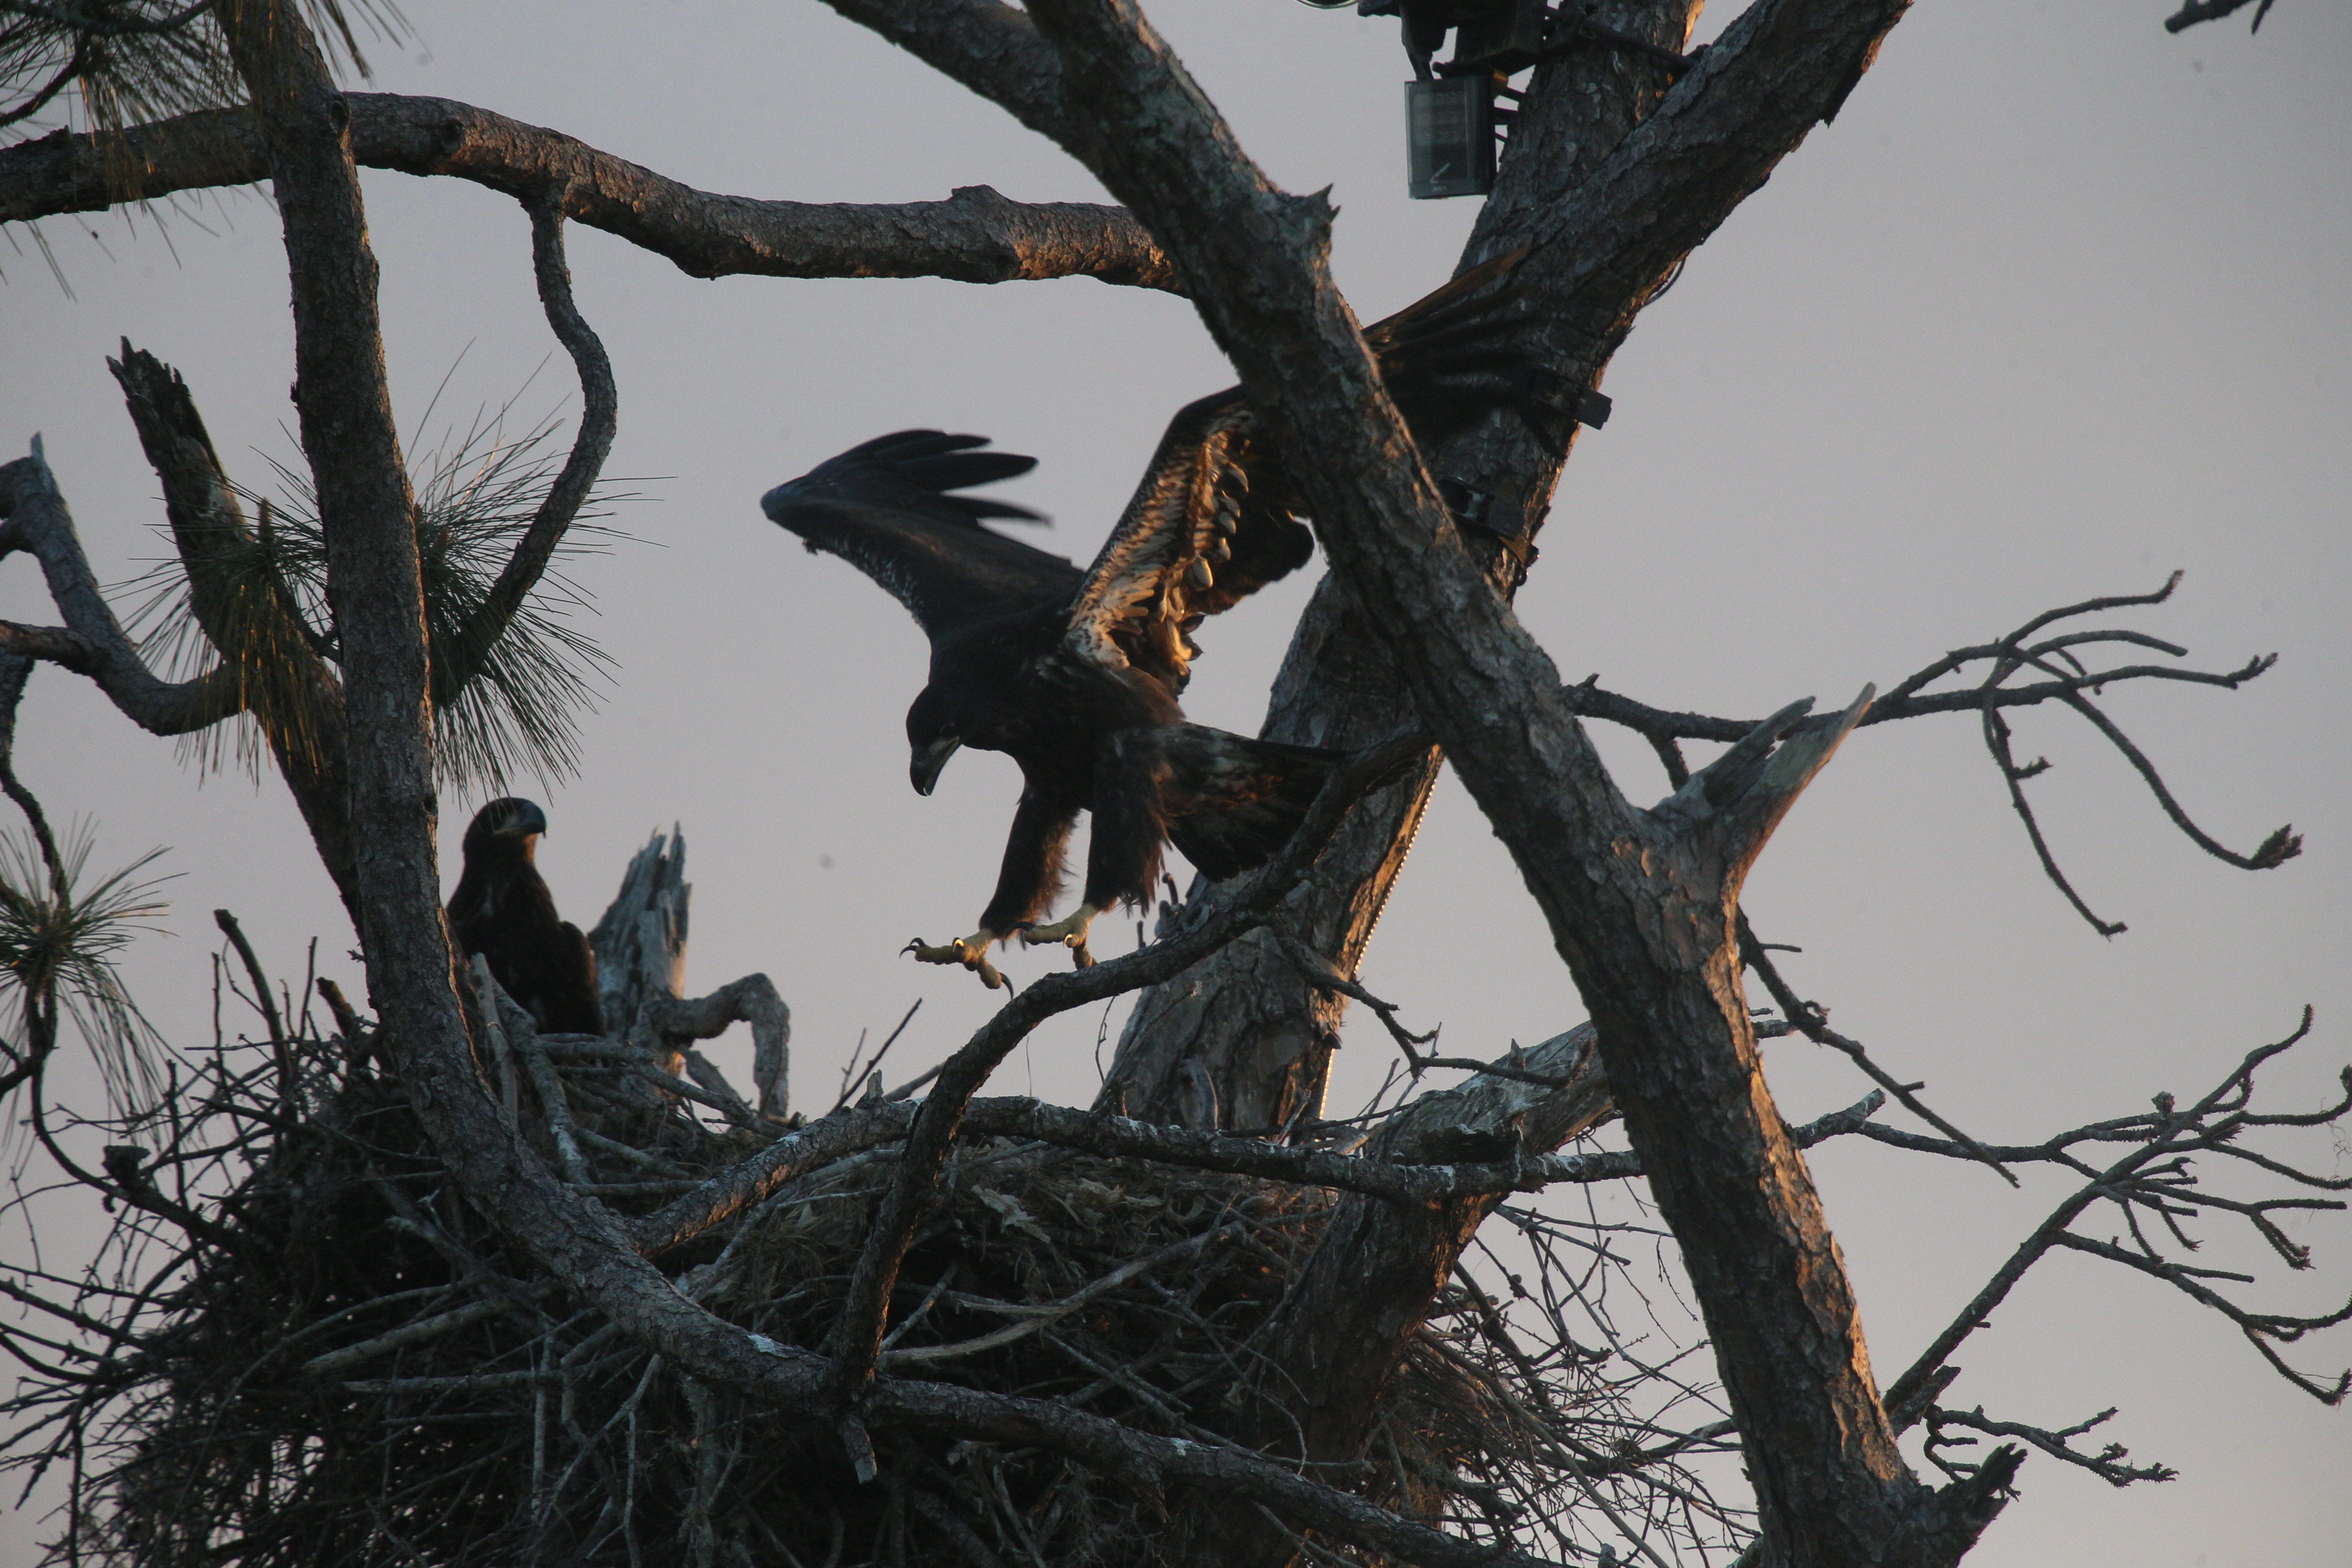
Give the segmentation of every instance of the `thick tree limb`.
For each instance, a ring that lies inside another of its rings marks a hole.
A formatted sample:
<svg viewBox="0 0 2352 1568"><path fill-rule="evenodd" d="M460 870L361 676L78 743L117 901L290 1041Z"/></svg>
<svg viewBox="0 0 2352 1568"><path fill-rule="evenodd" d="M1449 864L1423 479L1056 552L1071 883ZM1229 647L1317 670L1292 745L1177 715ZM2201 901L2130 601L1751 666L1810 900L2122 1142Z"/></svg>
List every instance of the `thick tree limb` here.
<svg viewBox="0 0 2352 1568"><path fill-rule="evenodd" d="M825 0L836 11L878 34L979 95L993 101L1032 130L1066 145L1069 109L1064 100L1062 62L1024 11L990 0L932 0L912 5L906 0Z"/></svg>
<svg viewBox="0 0 2352 1568"><path fill-rule="evenodd" d="M236 682L241 708L255 719L347 912L357 925L348 805L341 686L339 674L320 651L321 639L272 561L256 550L257 536L209 437L191 392L176 371L124 341L121 359L109 362L150 463L163 484L166 513L194 620L227 678Z"/></svg>
<svg viewBox="0 0 2352 1568"><path fill-rule="evenodd" d="M352 149L357 163L423 176L460 177L527 201L560 190L565 216L666 257L689 276L878 277L935 276L979 283L1087 275L1113 284L1170 289L1173 278L1152 239L1121 209L1087 204L1016 204L984 186L959 188L947 201L890 205L815 204L759 200L702 192L553 132L447 99L361 93L347 95ZM64 132L0 150L0 222L19 221L268 179L270 168L261 128L248 111L217 110L128 129L101 146L90 137Z"/></svg>
<svg viewBox="0 0 2352 1568"><path fill-rule="evenodd" d="M1319 1112L1326 1074L1349 998L1303 982L1265 935L1231 945L1200 969L1139 997L1103 1091L1148 1117L1169 1120L1184 1062L1196 1060L1213 1080L1227 1126L1281 1126L1300 1111ZM1461 261L1465 268L1525 247L1535 226L1569 197L1656 104L1668 81L1658 67L1619 51L1575 50L1543 62L1518 104L1496 184ZM1345 749L1369 743L1393 729L1401 680L1374 626L1333 578L1325 578L1300 620L1269 700L1265 739ZM1286 908L1284 925L1351 976L1360 963L1411 846L1437 772L1436 752L1349 820L1314 879ZM1534 562L1534 540L1575 430L1541 435L1515 419L1475 426L1425 457L1476 512L1480 527L1465 538L1500 592L1512 593ZM1567 387L1595 384L1616 341L1567 329L1559 312L1560 277L1545 258L1532 256L1514 273L1513 287L1533 323L1520 348ZM1699 9L1694 0L1624 0L1601 13L1616 28L1679 52ZM1187 915L1212 912L1226 894L1221 886L1196 879Z"/></svg>
<svg viewBox="0 0 2352 1568"><path fill-rule="evenodd" d="M1296 1422L1308 1459L1354 1458L1365 1422L1402 1362L1406 1342L1428 1315L1428 1305L1500 1194L1461 1194L1429 1205L1407 1217L1358 1197L1341 1203L1315 1254L1258 1338L1285 1426ZM1370 1159L1410 1165L1434 1161L1543 1163L1554 1148L1610 1119L1615 1109L1590 1024L1513 1055L1525 1075L1473 1078L1454 1089L1422 1096L1383 1124L1366 1147ZM1549 1078L1556 1087L1530 1081L1528 1074Z"/></svg>

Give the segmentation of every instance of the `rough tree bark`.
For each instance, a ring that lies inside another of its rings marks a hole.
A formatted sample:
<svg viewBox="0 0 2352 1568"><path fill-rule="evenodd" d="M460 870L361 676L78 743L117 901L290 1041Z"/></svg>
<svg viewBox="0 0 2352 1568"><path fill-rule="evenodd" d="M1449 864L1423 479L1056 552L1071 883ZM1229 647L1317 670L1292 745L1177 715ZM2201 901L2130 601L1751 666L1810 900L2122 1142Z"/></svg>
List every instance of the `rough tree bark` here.
<svg viewBox="0 0 2352 1568"><path fill-rule="evenodd" d="M1127 0L1038 0L1025 15L984 0L836 0L1065 142L1169 241L1148 263L1183 281L1292 450L1335 569L1328 613L1294 652L1301 698L1346 699L1345 669L1412 700L1512 852L1595 1019L1523 1061L1551 1084L1498 1072L1401 1116L1349 1179L1331 1235L1256 1346L1283 1393L1263 1432L1301 1435L1309 1457L1351 1456L1381 1385L1477 1220L1523 1177L1520 1163L1622 1106L1644 1173L1680 1243L1717 1352L1764 1515L1763 1562L1938 1567L1966 1552L2014 1466L1997 1456L1970 1481L1931 1494L1895 1456L1843 1268L1798 1150L1763 1084L1739 980L1738 889L1774 826L1868 705L1818 721L1792 704L1647 812L1621 796L1577 722L1583 707L1510 614L1507 597L1559 458L1511 436L1423 461L1402 428L1324 265L1329 209L1268 187ZM973 1039L919 1110L864 1107L825 1135L885 1134L908 1141L833 1360L765 1341L713 1317L646 1260L776 1174L744 1164L687 1206L628 1227L553 1179L483 1089L440 911L433 850L432 692L413 507L389 411L350 112L288 0L221 0L220 19L256 101L251 121L287 226L303 427L329 546L329 590L345 658L352 879L383 1037L455 1180L570 1290L684 1372L826 1422L904 1423L1065 1454L1149 1489L1195 1481L1365 1548L1426 1563L1526 1562L1430 1531L1241 1451L1150 1436L1061 1405L887 1376L869 1383L897 1266L960 1122L1014 1133L1067 1126L1076 1113L969 1099L993 1065L1041 1016L1212 955L1218 917L1268 910L1198 908L1183 933L1149 952L1031 986ZM1491 208L1472 250L1535 240L1525 278L1547 313L1544 349L1586 385L1662 279L1853 86L1900 0L1760 0L1651 112L1624 60L1531 107L1520 145L1559 138L1554 189L1520 188ZM253 703L216 680L165 689L125 654L37 453L0 470L0 549L39 550L67 627L0 627L0 646L80 668L161 729ZM706 204L677 221L698 244L730 221L698 194L613 195L644 172L487 116L475 151L534 205L541 241L561 230L547 188L595 184L599 201ZM1282 1008L1241 1025L1223 1060L1257 1097L1234 1096L1230 1120L1284 1120L1318 1085L1329 1030L1277 1031L1314 1014L1305 980L1269 946L1287 978ZM1324 926L1284 927L1352 968L1426 792L1405 788L1321 893ZM191 408L186 429L158 415L152 437L185 551L197 559L240 527ZM1080 1131L1106 1147L1311 1177L1322 1154L1094 1117ZM758 996L676 997L684 889L673 919L641 947L635 1017L744 1016ZM1494 498L1477 516L1503 550L1468 548L1437 479ZM1612 21L1680 41L1685 6L1627 3ZM1287 1534L1250 1530L1229 1536L1220 1563L1288 1556ZM1297 721L1328 743L1370 710L1340 701ZM236 617L195 582L197 618L234 653ZM1161 1027L1199 1042L1215 1025L1199 1011Z"/></svg>
<svg viewBox="0 0 2352 1568"><path fill-rule="evenodd" d="M1381 1403L1449 1273L1502 1194L1466 1194L1423 1205L1404 1205L1358 1194L1340 1202L1314 1253L1253 1343L1260 1368L1247 1413L1253 1439L1271 1450L1318 1463L1343 1462L1359 1458ZM1454 1089L1424 1096L1383 1125L1364 1152L1370 1161L1412 1164L1460 1160L1514 1161L1548 1152L1612 1115L1613 1104L1590 1026L1580 1026L1525 1053L1517 1065L1555 1085L1494 1076L1475 1077ZM1261 1517L1218 1511L1187 1520L1181 1561L1205 1567L1288 1563L1297 1551L1291 1534Z"/></svg>
<svg viewBox="0 0 2352 1568"><path fill-rule="evenodd" d="M716 1068L690 1048L693 1042L715 1037L737 1021L750 1024L753 1036L756 1113L779 1121L788 1113L790 1010L764 973L747 975L699 999L684 999L683 989L689 927L691 886L685 881L686 848L682 833L655 834L626 868L621 888L590 935L607 1029L614 1037L642 1043L669 1058L664 1065L669 1072L688 1071L707 1088L726 1082Z"/></svg>

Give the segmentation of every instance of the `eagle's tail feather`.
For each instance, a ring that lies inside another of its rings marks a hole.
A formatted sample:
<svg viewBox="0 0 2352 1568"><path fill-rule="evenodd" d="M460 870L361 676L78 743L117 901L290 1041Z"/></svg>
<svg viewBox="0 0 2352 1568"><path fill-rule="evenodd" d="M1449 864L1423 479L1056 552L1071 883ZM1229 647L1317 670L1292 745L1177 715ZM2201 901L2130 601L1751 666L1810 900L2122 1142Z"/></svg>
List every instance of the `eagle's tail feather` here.
<svg viewBox="0 0 2352 1568"><path fill-rule="evenodd" d="M1166 748L1169 770L1160 795L1168 839L1207 878L1220 880L1259 867L1277 854L1298 826L1329 773L1348 753L1255 740L1190 724L1171 727Z"/></svg>

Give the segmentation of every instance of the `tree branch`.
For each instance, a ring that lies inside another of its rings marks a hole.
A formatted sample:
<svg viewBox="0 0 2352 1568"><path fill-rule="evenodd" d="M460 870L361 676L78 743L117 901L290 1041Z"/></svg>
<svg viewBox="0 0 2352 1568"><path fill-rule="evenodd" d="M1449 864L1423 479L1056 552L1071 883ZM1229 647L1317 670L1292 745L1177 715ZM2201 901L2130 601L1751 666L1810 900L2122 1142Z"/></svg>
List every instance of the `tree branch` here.
<svg viewBox="0 0 2352 1568"><path fill-rule="evenodd" d="M2268 1343L2352 1318L2352 1302L2335 1313L2304 1319L2246 1312L2199 1281L2200 1271L2171 1263L2144 1244L2138 1252L2071 1234L2071 1226L2096 1202L2115 1202L2129 1218L2135 1207L2163 1214L2191 1195L2206 1205L2241 1213L2294 1268L2308 1266L2301 1250L2285 1248L2262 1213L2274 1206L2342 1206L2330 1200L2273 1200L2267 1204L2229 1204L2189 1194L2183 1157L2202 1152L2221 1153L2289 1175L2304 1185L2336 1190L2352 1189L2352 1180L2320 1177L2283 1166L2233 1142L2249 1125L2323 1125L2352 1110L2352 1068L2345 1070L2346 1098L2315 1112L2259 1115L2249 1110L2255 1071L2308 1037L2312 1017L2307 1008L2300 1026L2287 1037L2251 1052L2213 1089L2184 1111L2168 1095L2156 1097L2154 1113L2076 1128L2033 1146L1991 1152L2006 1161L2058 1163L2085 1176L2084 1184L2052 1211L1912 1364L1885 1391L1887 1409L1924 1414L1923 1391L1947 1370L1948 1360L2035 1265L2054 1247L2083 1251L2150 1273L2231 1320L2282 1375L2325 1403L2336 1404L2352 1385L2352 1374L2325 1384L2287 1366ZM2103 1168L2091 1167L2070 1151L2077 1142L2133 1142L2137 1147ZM1866 1135L1900 1147L1954 1152L1917 1134L1873 1126Z"/></svg>
<svg viewBox="0 0 2352 1568"><path fill-rule="evenodd" d="M29 456L0 466L0 517L7 518L15 539L39 559L52 599L67 620L64 627L34 627L0 624L0 649L58 664L91 679L122 713L151 733L167 736L185 734L212 725L242 710L242 695L231 675L218 671L185 682L165 682L148 668L106 602L37 437Z"/></svg>
<svg viewBox="0 0 2352 1568"><path fill-rule="evenodd" d="M2231 865L2254 870L2272 868L2300 853L2301 840L2289 826L2274 831L2249 854L2233 851L2200 828L2174 797L2161 773L2133 740L2092 700L2112 683L2152 679L2235 689L2273 668L2275 655L2258 656L2234 670L2211 671L2141 664L2091 670L2075 650L2094 645L2124 644L2185 658L2188 649L2126 627L2072 631L2032 640L2053 624L2095 613L2164 603L2182 580L2176 572L2164 586L2149 594L2105 596L2044 612L1993 643L1950 651L1907 677L1869 708L1857 727L1937 713L1974 711L1979 718L1985 742L2045 873L2080 914L2105 936L2120 933L2124 925L2101 920L2085 903L2060 867L2022 786L2047 768L2046 762L2018 763L2005 710L2056 701L2080 713L2140 776L2169 819L2199 847ZM1675 773L1681 739L1738 742L1757 727L1750 721L1661 710L1598 688L1596 676L1561 693L1571 712L1618 723L1644 736ZM1925 689L1977 663L1988 666L1978 685L1926 694ZM2021 687L2008 682L2026 670L2050 677Z"/></svg>
<svg viewBox="0 0 2352 1568"><path fill-rule="evenodd" d="M1417 706L1519 865L1593 1014L1616 1096L1687 1261L1714 1340L1776 1555L1808 1563L1956 1560L1999 1506L1998 1481L1928 1496L1905 1470L1868 1376L1856 1310L1806 1173L1763 1089L1737 973L1729 915L1757 834L1684 835L1628 807L1557 696L1557 674L1468 560L1324 265L1328 205L1273 191L1132 6L1117 0L1038 0L1030 12L1062 57L1075 115L1069 146L1153 227L1260 408L1282 429L1336 574L1374 618L1389 626ZM1696 245L1814 120L1833 114L1901 5L1767 0L1748 9L1658 110L1610 160L1618 175L1652 187L1646 227ZM1790 795L1805 767L1760 780L1769 796ZM1763 830L1785 801L1759 800Z"/></svg>
<svg viewBox="0 0 2352 1568"><path fill-rule="evenodd" d="M348 913L357 921L345 771L346 748L341 683L268 545L268 505L264 500L259 531L247 521L188 387L176 371L125 341L120 359L109 361L151 466L159 478L191 616L226 678L236 683L241 707L255 719Z"/></svg>
<svg viewBox="0 0 2352 1568"><path fill-rule="evenodd" d="M644 1023L656 1038L668 1045L714 1038L737 1021L751 1025L754 1039L754 1082L759 1100L757 1115L780 1121L788 1111L790 1010L767 975L754 973L698 999L656 998L647 1005Z"/></svg>
<svg viewBox="0 0 2352 1568"><path fill-rule="evenodd" d="M596 483L616 433L617 395L610 360L597 334L578 310L572 293L562 234L565 187L557 185L525 203L530 221L535 283L550 326L573 362L583 392L583 413L573 446L499 575L446 647L435 648L434 701L446 707L472 682L492 647L520 613Z"/></svg>
<svg viewBox="0 0 2352 1568"><path fill-rule="evenodd" d="M1072 130L1069 107L1065 103L1062 62L1025 12L992 0L934 0L914 5L906 0L825 0L839 14L869 28L980 96L998 104L1026 127L1066 145Z"/></svg>
<svg viewBox="0 0 2352 1568"><path fill-rule="evenodd" d="M1988 1418L1980 1405L1968 1413L1934 1406L1927 1414L1930 1433L1924 1449L1928 1459L1957 1479L1973 1472L1975 1467L1947 1460L1942 1450L1976 1444L1974 1438L1946 1436L1946 1428L1958 1427L1995 1436L2016 1437L2060 1460L2087 1470L2118 1489L2141 1480L2166 1481L2176 1478L2177 1472L2162 1465L2135 1466L2125 1463L2127 1452L2120 1444L2110 1444L2098 1454L2087 1454L2074 1447L2069 1440L2102 1425L2118 1413L2112 1407L2071 1426L2053 1430Z"/></svg>
<svg viewBox="0 0 2352 1568"><path fill-rule="evenodd" d="M551 188L563 191L563 216L665 257L691 277L940 277L980 283L1088 275L1111 284L1171 289L1172 275L1150 237L1122 209L1089 204L1015 204L986 186L961 187L946 201L886 205L768 202L702 192L551 131L450 100L359 92L348 95L352 154L360 164L417 175L458 177L527 201ZM0 222L19 221L266 179L270 172L262 133L249 110L209 110L125 130L104 142L64 132L0 150Z"/></svg>
<svg viewBox="0 0 2352 1568"><path fill-rule="evenodd" d="M2256 0L2188 0L2179 10L2167 18L2164 25L2167 32L2177 34L2192 26L2226 17ZM2250 30L2258 30L2273 4L2273 0L2261 0Z"/></svg>

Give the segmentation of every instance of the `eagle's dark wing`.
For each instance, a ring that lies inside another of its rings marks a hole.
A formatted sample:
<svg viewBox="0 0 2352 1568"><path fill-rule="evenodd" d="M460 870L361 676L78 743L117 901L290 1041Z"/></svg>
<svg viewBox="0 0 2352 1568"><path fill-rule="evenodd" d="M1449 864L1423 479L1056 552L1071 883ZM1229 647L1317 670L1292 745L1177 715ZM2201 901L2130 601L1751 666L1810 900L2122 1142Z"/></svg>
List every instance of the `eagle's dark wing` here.
<svg viewBox="0 0 2352 1568"><path fill-rule="evenodd" d="M585 936L574 923L561 923L562 941L550 942L545 953L551 966L541 995L546 1015L541 1026L551 1032L604 1034L604 1028L595 956Z"/></svg>
<svg viewBox="0 0 2352 1568"><path fill-rule="evenodd" d="M1537 426L1539 436L1557 423L1558 410L1545 395L1546 376L1537 369L1524 338L1535 321L1508 279L1528 252L1521 248L1477 267L1364 331L1365 340L1380 361L1384 386L1421 448L1430 450L1496 407L1508 407Z"/></svg>
<svg viewBox="0 0 2352 1568"><path fill-rule="evenodd" d="M1008 502L948 493L1027 472L1036 461L1025 456L977 450L988 438L911 429L872 439L765 493L761 507L772 521L800 537L811 551L827 551L851 563L895 595L934 637L961 625L1068 594L1081 576L1070 562L986 529L982 518L1039 519L1039 514Z"/></svg>
<svg viewBox="0 0 2352 1568"><path fill-rule="evenodd" d="M1298 499L1240 387L1188 405L1173 417L1139 487L1074 599L1063 647L1079 658L1117 671L1138 670L1181 690L1197 649L1189 635L1201 622L1305 563L1312 552L1312 534L1294 513ZM1365 331L1382 368L1384 384L1418 442L1433 445L1494 408L1524 403L1528 379L1511 336L1528 323L1503 280L1522 257L1516 253L1475 269Z"/></svg>

